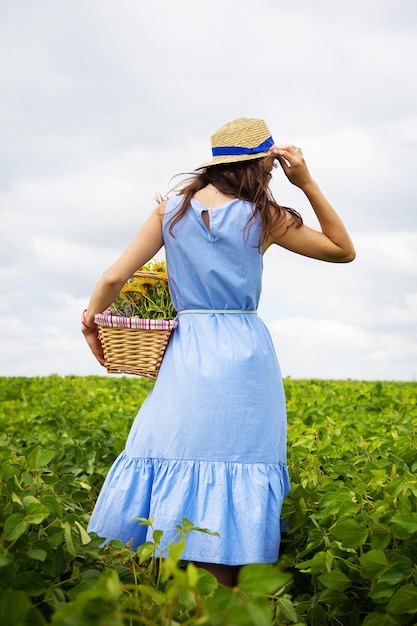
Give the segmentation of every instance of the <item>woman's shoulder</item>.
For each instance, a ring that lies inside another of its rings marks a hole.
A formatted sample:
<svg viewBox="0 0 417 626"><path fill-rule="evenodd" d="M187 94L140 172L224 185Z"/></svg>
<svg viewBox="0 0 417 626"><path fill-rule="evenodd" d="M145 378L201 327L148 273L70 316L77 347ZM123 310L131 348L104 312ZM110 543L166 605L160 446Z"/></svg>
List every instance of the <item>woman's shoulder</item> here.
<svg viewBox="0 0 417 626"><path fill-rule="evenodd" d="M165 217L172 217L176 212L181 207L184 196L180 194L181 195L174 195L167 198L162 201L158 206L156 210L158 211L162 219Z"/></svg>
<svg viewBox="0 0 417 626"><path fill-rule="evenodd" d="M156 210L159 214L164 215L167 210L174 209L180 205L184 195L174 195L166 198L160 202L156 208Z"/></svg>

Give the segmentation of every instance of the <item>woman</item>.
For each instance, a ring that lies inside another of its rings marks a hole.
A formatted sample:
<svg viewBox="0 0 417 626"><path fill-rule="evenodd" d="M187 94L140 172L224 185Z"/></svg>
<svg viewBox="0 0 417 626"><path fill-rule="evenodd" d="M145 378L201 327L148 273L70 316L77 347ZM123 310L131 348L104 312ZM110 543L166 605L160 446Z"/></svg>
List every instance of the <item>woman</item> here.
<svg viewBox="0 0 417 626"><path fill-rule="evenodd" d="M103 354L93 317L111 304L128 278L165 246L171 294L180 321L171 338L154 389L142 405L128 438L125 449L111 468L97 502L88 529L109 540L131 541L133 550L146 540L147 527L139 525L135 518L152 516L167 542L175 535L175 527L184 516L197 526L219 533L219 537L193 531L188 538L183 556L212 572L221 584L234 585L239 567L250 562L275 563L279 554L281 505L290 488L286 463L286 421L285 400L280 371L269 332L256 313L261 289L262 256L273 243L314 259L333 262L351 262L356 253L344 225L311 176L300 149L292 145L275 145L264 120L240 117L217 130L212 137L212 160L200 166L178 195L160 203L123 254L98 281L83 317L83 333L95 357L103 364ZM279 163L290 182L303 190L318 218L321 231L305 226L298 212L279 206L268 189L275 160Z"/></svg>

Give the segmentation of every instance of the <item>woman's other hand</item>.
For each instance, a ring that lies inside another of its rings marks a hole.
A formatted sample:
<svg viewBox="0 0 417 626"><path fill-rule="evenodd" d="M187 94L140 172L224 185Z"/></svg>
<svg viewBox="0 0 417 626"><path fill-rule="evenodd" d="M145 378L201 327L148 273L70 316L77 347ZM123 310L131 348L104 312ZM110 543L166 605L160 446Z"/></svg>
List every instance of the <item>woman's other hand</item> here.
<svg viewBox="0 0 417 626"><path fill-rule="evenodd" d="M105 365L103 349L98 334L98 328L96 327L91 329L84 326L82 326L82 332L86 341L95 357L102 366Z"/></svg>

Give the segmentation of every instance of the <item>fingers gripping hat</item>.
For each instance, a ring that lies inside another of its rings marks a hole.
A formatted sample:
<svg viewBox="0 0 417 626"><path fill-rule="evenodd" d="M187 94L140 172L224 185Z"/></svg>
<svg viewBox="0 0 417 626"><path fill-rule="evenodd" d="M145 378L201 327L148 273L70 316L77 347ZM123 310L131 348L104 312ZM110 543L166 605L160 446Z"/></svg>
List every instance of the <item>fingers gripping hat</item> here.
<svg viewBox="0 0 417 626"><path fill-rule="evenodd" d="M269 154L269 150L274 144L271 134L264 120L255 118L237 118L218 129L211 137L212 153L213 157L212 161L203 164L195 169L200 169L216 165L243 161L262 157Z"/></svg>

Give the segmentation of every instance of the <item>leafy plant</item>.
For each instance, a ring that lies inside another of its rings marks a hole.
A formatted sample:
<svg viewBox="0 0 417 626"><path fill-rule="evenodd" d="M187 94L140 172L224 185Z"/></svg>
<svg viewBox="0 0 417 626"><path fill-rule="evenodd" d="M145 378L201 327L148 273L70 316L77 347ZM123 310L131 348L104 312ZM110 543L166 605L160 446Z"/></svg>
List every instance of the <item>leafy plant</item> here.
<svg viewBox="0 0 417 626"><path fill-rule="evenodd" d="M294 572L293 600L302 604L307 624L364 624L368 626L390 624L414 624L417 616L417 514L416 443L413 434L417 420L415 397L416 386L412 383L298 381L287 385L290 448L289 468L292 479L292 490L284 505L284 515L290 520L280 564Z"/></svg>
<svg viewBox="0 0 417 626"><path fill-rule="evenodd" d="M134 552L117 541L102 547L102 539L86 532L89 516L110 464L122 449L135 413L155 383L148 379L52 376L44 378L0 378L0 624L7 626L99 626L173 625L206 626L232 625L279 626L287 624L365 626L411 625L417 622L417 456L415 434L417 426L416 383L301 380L285 379L288 415L288 464L293 487L282 508L287 527L282 538L281 554L277 566L249 565L242 568L236 589L220 587L208 572L181 561L182 548L190 532L202 532L183 519L167 559L160 559L164 544L163 533L152 526L153 539ZM137 520L152 525L152 520Z"/></svg>

